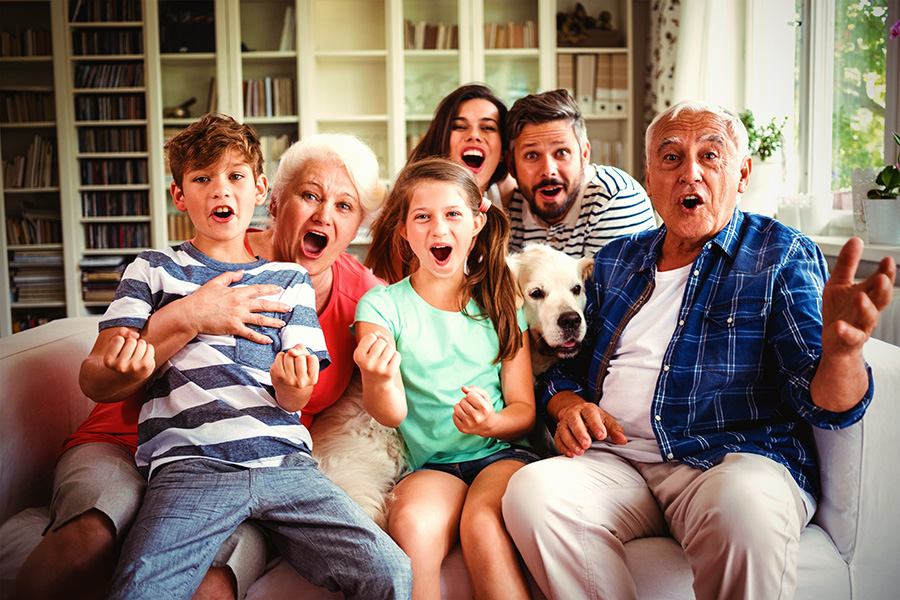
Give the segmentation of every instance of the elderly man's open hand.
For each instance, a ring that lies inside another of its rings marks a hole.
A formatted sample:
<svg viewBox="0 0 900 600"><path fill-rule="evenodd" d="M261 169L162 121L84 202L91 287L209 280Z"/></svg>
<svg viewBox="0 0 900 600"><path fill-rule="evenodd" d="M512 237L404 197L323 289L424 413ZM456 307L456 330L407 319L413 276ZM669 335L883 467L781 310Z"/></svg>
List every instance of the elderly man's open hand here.
<svg viewBox="0 0 900 600"><path fill-rule="evenodd" d="M853 283L863 248L863 242L857 238L852 238L842 249L833 272L823 291L823 307L822 356L811 386L812 401L818 406L833 412L842 412L850 409L861 401L868 387L868 378L862 354L862 348L877 325L880 312L892 301L894 284L896 280L896 264L890 256L881 261L876 272L860 283Z"/></svg>
<svg viewBox="0 0 900 600"><path fill-rule="evenodd" d="M896 264L892 258L886 257L880 263L877 271L861 282L854 284L854 279L863 249L863 242L858 238L851 238L842 249L833 272L824 289L823 296L823 322L822 343L824 352L837 355L859 352L877 325L880 312L893 300L893 289L896 279Z"/></svg>

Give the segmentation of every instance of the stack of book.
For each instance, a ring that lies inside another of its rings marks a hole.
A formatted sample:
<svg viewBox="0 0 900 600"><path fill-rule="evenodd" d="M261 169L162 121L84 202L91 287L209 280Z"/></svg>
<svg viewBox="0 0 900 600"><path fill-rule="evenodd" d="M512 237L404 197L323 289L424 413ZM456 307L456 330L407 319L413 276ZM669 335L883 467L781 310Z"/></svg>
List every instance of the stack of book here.
<svg viewBox="0 0 900 600"><path fill-rule="evenodd" d="M55 121L55 112L53 94L49 92L39 91L11 91L2 93L2 102L0 102L0 122L7 123L40 122L50 122Z"/></svg>
<svg viewBox="0 0 900 600"><path fill-rule="evenodd" d="M52 54L52 45L51 32L46 29L23 28L16 25L13 30L0 32L0 56L7 57L30 56L48 56Z"/></svg>
<svg viewBox="0 0 900 600"><path fill-rule="evenodd" d="M112 301L127 264L124 256L84 256L80 263L82 283L82 294L85 302L96 302L107 303Z"/></svg>
<svg viewBox="0 0 900 600"><path fill-rule="evenodd" d="M7 243L12 246L20 245L57 244L62 242L61 227L61 216L59 210L47 209L38 209L23 204L20 209L21 217L7 217L6 223L7 227Z"/></svg>
<svg viewBox="0 0 900 600"><path fill-rule="evenodd" d="M446 25L442 23L434 24L423 22L414 23L409 20L405 20L404 44L405 50L421 50L425 49L444 50L453 50L458 49L458 24Z"/></svg>
<svg viewBox="0 0 900 600"><path fill-rule="evenodd" d="M51 186L54 145L54 139L43 136L35 136L33 142L29 145L26 156L17 156L3 162L3 184L5 189L18 188L42 188Z"/></svg>
<svg viewBox="0 0 900 600"><path fill-rule="evenodd" d="M511 21L505 24L499 23L484 23L484 49L505 49L538 48L537 28L533 20L526 20L524 25L517 24Z"/></svg>
<svg viewBox="0 0 900 600"><path fill-rule="evenodd" d="M296 115L296 108L294 79L287 77L266 77L261 80L243 80L244 117L265 117L292 116Z"/></svg>
<svg viewBox="0 0 900 600"><path fill-rule="evenodd" d="M65 293L64 276L62 268L62 254L58 251L37 250L33 251L16 250L12 253L9 265L11 294L13 302L34 304L41 303L59 303L65 301Z"/></svg>
<svg viewBox="0 0 900 600"><path fill-rule="evenodd" d="M168 239L172 241L179 242L193 238L195 233L195 229L187 213L170 213L167 215L168 235Z"/></svg>
<svg viewBox="0 0 900 600"><path fill-rule="evenodd" d="M139 249L149 247L150 241L150 234L149 223L86 223L85 228L85 244L88 249L108 249L131 248Z"/></svg>

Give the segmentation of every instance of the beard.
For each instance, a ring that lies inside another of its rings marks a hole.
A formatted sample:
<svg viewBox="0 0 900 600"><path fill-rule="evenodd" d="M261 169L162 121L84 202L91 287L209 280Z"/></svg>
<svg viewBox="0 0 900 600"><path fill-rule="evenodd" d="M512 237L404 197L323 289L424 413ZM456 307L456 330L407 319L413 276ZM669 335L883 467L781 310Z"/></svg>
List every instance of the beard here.
<svg viewBox="0 0 900 600"><path fill-rule="evenodd" d="M557 179L543 179L529 190L521 190L533 214L552 224L562 219L581 194L581 185L583 178L583 169L577 186L571 187L567 182ZM562 187L560 194L566 194L563 202L556 202L548 204L538 203L537 190L548 187Z"/></svg>

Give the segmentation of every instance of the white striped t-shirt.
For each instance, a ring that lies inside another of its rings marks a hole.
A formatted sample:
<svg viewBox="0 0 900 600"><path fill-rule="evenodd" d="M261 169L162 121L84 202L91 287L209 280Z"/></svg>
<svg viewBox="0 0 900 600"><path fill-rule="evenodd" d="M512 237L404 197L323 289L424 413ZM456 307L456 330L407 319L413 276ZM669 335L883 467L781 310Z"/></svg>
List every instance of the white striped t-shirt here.
<svg viewBox="0 0 900 600"><path fill-rule="evenodd" d="M528 242L547 244L573 257L593 256L599 248L615 238L656 228L651 203L641 185L624 171L610 166L588 165L585 170L589 180L581 200L580 209L576 202L562 221L551 225L533 214L528 203L518 189L513 194L507 211L511 222L510 252L520 252Z"/></svg>
<svg viewBox="0 0 900 600"><path fill-rule="evenodd" d="M299 413L287 412L276 403L269 370L277 353L300 343L319 358L323 369L330 361L315 310L315 293L306 270L297 264L262 261L240 264L216 262L187 242L177 247L142 252L126 270L115 297L100 324L100 329L122 326L142 328L151 314L167 303L190 294L207 281L226 271L244 270L244 278L233 287L257 284L277 284L283 292L266 298L294 306L289 314L262 313L285 320L286 325L279 329L248 325L274 340L272 344L259 344L235 335L198 335L161 366L151 381L139 419L136 465L147 478L163 465L178 459L203 457L247 467L278 466L286 455L313 447L308 430L301 424Z"/></svg>

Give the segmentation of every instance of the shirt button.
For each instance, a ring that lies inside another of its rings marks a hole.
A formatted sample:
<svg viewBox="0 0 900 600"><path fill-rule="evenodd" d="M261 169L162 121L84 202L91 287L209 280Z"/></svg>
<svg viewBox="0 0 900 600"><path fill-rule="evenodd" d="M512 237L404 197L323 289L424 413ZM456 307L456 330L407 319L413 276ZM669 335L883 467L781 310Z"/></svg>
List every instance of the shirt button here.
<svg viewBox="0 0 900 600"><path fill-rule="evenodd" d="M673 453L668 453L667 456L668 459L673 459L674 457Z"/></svg>
<svg viewBox="0 0 900 600"><path fill-rule="evenodd" d="M670 371L669 370L669 366L668 365L664 365L663 367L663 371L666 372Z"/></svg>
<svg viewBox="0 0 900 600"><path fill-rule="evenodd" d="M726 321L726 322L730 324L733 323L733 319L732 317L728 317Z"/></svg>
<svg viewBox="0 0 900 600"><path fill-rule="evenodd" d="M657 414L656 416L655 414L655 420L657 421L661 421L661 416Z"/></svg>
<svg viewBox="0 0 900 600"><path fill-rule="evenodd" d="M699 276L700 273L699 270L694 270L693 273L694 276Z"/></svg>
<svg viewBox="0 0 900 600"><path fill-rule="evenodd" d="M679 320L679 326L684 326L685 322L683 319L681 320Z"/></svg>

